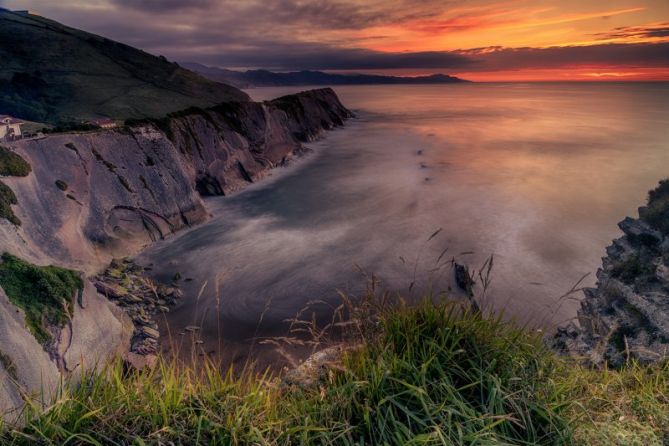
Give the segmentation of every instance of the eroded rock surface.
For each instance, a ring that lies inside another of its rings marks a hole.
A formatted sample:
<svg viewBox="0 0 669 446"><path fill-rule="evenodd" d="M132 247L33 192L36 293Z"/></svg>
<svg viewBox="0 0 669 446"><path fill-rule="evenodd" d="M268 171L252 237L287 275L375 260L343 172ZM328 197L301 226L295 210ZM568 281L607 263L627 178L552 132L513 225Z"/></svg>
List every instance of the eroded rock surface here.
<svg viewBox="0 0 669 446"><path fill-rule="evenodd" d="M156 319L158 315L169 312L171 307L177 303L182 297L182 293L176 285L170 286L159 284L145 275L145 268L128 258L112 260L109 267L102 273L92 277L96 290L125 311L132 321L134 327L130 347L130 352L135 354L129 356L131 364L136 356L154 356L158 353L160 336Z"/></svg>
<svg viewBox="0 0 669 446"><path fill-rule="evenodd" d="M200 195L224 195L240 189L266 175L271 168L284 163L307 150L301 143L314 139L326 130L342 124L351 114L341 104L331 88L297 94L265 103L242 102L222 104L207 110L190 109L160 120L147 121L123 128L97 132L57 134L43 138L16 142L10 147L30 163L33 173L25 178L14 177L3 179L16 195L18 204L12 208L24 224L18 228L3 220L0 224L0 239L8 251L33 261L52 261L91 273L100 269L114 257L121 257L134 253L147 244L206 219L208 215ZM57 187L57 181L67 184L67 191Z"/></svg>
<svg viewBox="0 0 669 446"><path fill-rule="evenodd" d="M593 364L621 365L631 358L645 363L663 359L669 355L669 229L669 182L663 181L659 187L650 193L648 206L639 208L639 219L627 218L618 224L624 234L609 246L601 267L597 273L598 282L596 288L587 288L578 313L578 324L572 323L559 329L553 342L556 347L571 354L584 357Z"/></svg>

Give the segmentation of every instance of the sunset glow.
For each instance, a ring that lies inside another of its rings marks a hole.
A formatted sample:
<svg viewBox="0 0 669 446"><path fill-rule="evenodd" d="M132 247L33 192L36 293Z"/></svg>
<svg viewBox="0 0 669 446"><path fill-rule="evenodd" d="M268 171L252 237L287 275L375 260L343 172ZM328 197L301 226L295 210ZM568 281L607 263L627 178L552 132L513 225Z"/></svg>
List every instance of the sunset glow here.
<svg viewBox="0 0 669 446"><path fill-rule="evenodd" d="M461 0L449 1L374 0L356 1L283 0L276 2L221 0L148 1L112 0L45 2L41 0L4 0L0 5L9 8L33 9L70 25L107 36L178 61L189 61L233 69L263 68L277 71L314 70L341 72L391 73L408 75L441 72L479 81L612 80L669 80L669 3L665 0L613 0L608 2L567 0Z"/></svg>

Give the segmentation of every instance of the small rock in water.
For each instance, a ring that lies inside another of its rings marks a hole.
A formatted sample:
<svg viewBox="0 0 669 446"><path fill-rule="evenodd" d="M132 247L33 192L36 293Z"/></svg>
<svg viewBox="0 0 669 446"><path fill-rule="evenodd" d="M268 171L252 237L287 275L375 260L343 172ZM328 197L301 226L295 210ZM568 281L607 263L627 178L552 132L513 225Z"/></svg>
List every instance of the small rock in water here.
<svg viewBox="0 0 669 446"><path fill-rule="evenodd" d="M460 288L466 292L468 296L473 296L473 288L474 282L470 274L468 267L458 263L454 263L455 275L455 279L456 283Z"/></svg>

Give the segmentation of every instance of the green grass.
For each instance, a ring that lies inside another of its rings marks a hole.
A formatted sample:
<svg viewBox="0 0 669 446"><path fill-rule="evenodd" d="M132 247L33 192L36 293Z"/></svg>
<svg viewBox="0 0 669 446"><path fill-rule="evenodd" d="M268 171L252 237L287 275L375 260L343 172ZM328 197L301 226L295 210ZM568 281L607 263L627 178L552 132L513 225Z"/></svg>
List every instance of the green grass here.
<svg viewBox="0 0 669 446"><path fill-rule="evenodd" d="M0 177L5 176L14 176L23 177L28 175L31 171L31 166L23 158L6 147L0 146ZM9 221L17 226L21 226L21 221L14 213L11 206L18 204L17 197L9 186L0 181L0 217Z"/></svg>
<svg viewBox="0 0 669 446"><path fill-rule="evenodd" d="M31 264L8 253L3 253L0 265L0 284L11 302L24 311L27 326L39 342L44 344L50 341L52 337L49 327L53 326L62 327L72 315L75 297L83 288L83 283L78 272L54 266L38 266Z"/></svg>
<svg viewBox="0 0 669 446"><path fill-rule="evenodd" d="M22 157L6 147L0 146L0 176L16 176L23 177L28 175L31 171L31 167L29 163L25 161Z"/></svg>
<svg viewBox="0 0 669 446"><path fill-rule="evenodd" d="M634 255L629 258L614 265L611 270L611 275L616 278L627 284L633 284L635 280L650 277L654 272L654 266L645 263L640 260L639 255Z"/></svg>
<svg viewBox="0 0 669 446"><path fill-rule="evenodd" d="M14 205L18 204L16 196L10 187L0 181L0 218L6 219L12 223L17 226L21 226L21 221L14 213L10 205Z"/></svg>
<svg viewBox="0 0 669 446"><path fill-rule="evenodd" d="M206 362L196 371L163 361L150 371L126 373L119 362L111 366L105 373L84 375L83 385L66 387L47 411L31 405L25 410L26 424L21 429L0 428L0 443L8 445L50 444L97 445L187 444L192 445L475 445L526 444L661 445L669 440L669 368L663 365L643 367L632 364L621 370L592 370L554 355L536 335L499 319L464 313L453 305L424 303L415 307L397 306L365 322L360 348L345 356L340 366L331 368L315 386L286 388L270 375L222 373Z"/></svg>

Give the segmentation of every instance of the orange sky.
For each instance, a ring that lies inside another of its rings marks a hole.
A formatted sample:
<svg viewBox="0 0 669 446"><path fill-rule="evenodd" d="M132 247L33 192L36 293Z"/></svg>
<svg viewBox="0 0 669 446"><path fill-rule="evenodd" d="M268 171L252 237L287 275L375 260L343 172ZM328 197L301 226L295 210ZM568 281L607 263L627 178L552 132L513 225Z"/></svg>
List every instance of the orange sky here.
<svg viewBox="0 0 669 446"><path fill-rule="evenodd" d="M446 8L439 16L368 27L346 36L346 31L332 32L327 37L347 39L351 45L384 52L461 51L476 48L498 47L511 48L527 47L538 48L600 45L610 43L625 43L629 44L669 42L669 0L621 0L599 1L577 0L520 0L498 1L480 0L461 3L460 7ZM633 80L669 80L669 66L629 66L616 64L588 66L579 65L555 69L528 69L484 71L466 71L461 69L450 73L478 81L520 80L595 80L610 81ZM415 70L411 72L395 70L397 74L424 74L432 70Z"/></svg>
<svg viewBox="0 0 669 446"><path fill-rule="evenodd" d="M263 68L278 71L312 70L413 75L441 72L477 81L506 81L578 80L601 81L669 80L669 0L87 0L0 0L0 5L12 9L34 9L46 16L75 27L108 37L181 62L197 62L207 65L235 69Z"/></svg>

